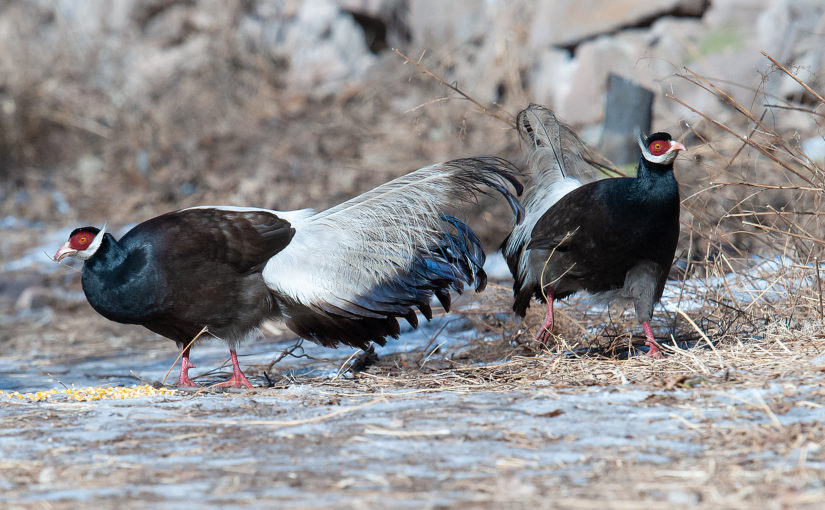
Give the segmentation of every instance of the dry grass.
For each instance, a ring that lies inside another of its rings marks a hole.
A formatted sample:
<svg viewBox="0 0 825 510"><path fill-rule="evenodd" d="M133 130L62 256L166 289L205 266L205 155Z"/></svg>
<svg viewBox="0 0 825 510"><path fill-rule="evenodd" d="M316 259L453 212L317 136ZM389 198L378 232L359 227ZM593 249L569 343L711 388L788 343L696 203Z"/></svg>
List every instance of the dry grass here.
<svg viewBox="0 0 825 510"><path fill-rule="evenodd" d="M315 385L328 389L336 388L348 395L363 393L371 394L382 390L439 391L481 391L504 392L528 388L536 385L569 388L588 386L634 385L647 388L682 389L706 386L714 388L760 386L774 380L791 379L803 380L820 372L825 364L815 359L825 351L825 337L817 320L802 328L791 329L777 322L753 328L760 333L747 337L732 334L730 330L716 331L709 327L703 330L712 341L708 345L684 319L676 322L670 342L660 333L657 338L667 355L662 361L642 355L627 355L635 350L631 345L642 345L644 340L630 313L604 325L605 314L588 313L583 302L560 306L556 334L557 344L549 348L537 345L532 340L533 334L541 324L542 312L534 310L523 323L503 318L501 314L475 310L460 312L488 341L474 340L444 352L437 347L442 340L436 335L428 348L415 352L386 356L366 369L354 372L352 378L319 379L312 377L281 379L271 365L250 367L249 372L259 375L265 370L277 389L297 383ZM307 366L334 367L339 373L347 372L352 363L352 356L342 363L336 360L307 358ZM577 333L582 328L601 328L587 340ZM669 327L661 320L656 331L661 333ZM637 334L631 340L630 331Z"/></svg>

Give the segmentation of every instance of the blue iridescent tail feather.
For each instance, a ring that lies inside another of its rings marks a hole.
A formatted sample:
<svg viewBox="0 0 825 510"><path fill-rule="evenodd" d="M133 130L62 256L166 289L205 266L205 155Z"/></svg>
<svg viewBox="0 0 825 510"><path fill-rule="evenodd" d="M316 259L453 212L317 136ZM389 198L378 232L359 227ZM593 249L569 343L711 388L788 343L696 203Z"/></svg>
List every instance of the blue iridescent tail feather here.
<svg viewBox="0 0 825 510"><path fill-rule="evenodd" d="M486 284L486 274L483 270L485 256L479 239L468 226L455 217L441 214L445 229L441 235L441 242L420 254L406 270L400 269L395 278L383 282L361 296L350 304L360 312L365 309L380 314L406 316L410 307L428 307L429 300L434 295L438 298L445 310L449 311L450 305L449 289L461 294L466 285L474 285L477 291L482 290Z"/></svg>

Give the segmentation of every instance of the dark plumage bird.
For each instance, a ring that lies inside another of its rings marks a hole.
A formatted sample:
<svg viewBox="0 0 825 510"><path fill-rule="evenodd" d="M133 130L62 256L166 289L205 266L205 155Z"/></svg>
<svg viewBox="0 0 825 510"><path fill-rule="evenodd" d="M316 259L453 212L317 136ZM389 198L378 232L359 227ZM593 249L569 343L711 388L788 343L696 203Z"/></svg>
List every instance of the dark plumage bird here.
<svg viewBox="0 0 825 510"><path fill-rule="evenodd" d="M519 114L517 121L519 132L530 153L528 163L532 180L525 193L525 221L517 225L501 247L514 278L514 311L523 317L533 297L547 303L546 319L535 340L543 342L549 337L553 322L553 301L583 290L606 302L623 301L634 303L637 320L643 325L650 355L660 355L649 325L654 305L661 297L678 240L680 203L678 185L673 173L673 163L679 151L687 149L666 133L656 133L638 140L642 154L635 178L610 178L582 184L572 175L585 166L594 174L591 155L571 130L557 121L552 112L540 106L532 105Z"/></svg>
<svg viewBox="0 0 825 510"><path fill-rule="evenodd" d="M506 160L486 157L462 159L417 170L319 214L309 210L284 212L253 208L206 206L179 210L142 222L117 240L112 235L94 227L77 228L53 258L75 257L83 260L82 285L90 305L104 317L117 322L141 325L176 342L184 350L178 385L194 385L188 376L190 342L203 328L229 345L234 376L220 385L252 387L238 365L236 345L255 334L263 320L283 317L287 326L301 336L330 347L344 344L363 348L399 335L398 316L417 328L416 308L428 319L432 317L429 301L434 294L448 311L451 291L461 292L465 285L473 285L477 291L485 287L484 256L479 240L464 223L444 211L473 202L477 195L495 190L506 197L518 219L524 212L508 188L508 182L521 194L521 187Z"/></svg>

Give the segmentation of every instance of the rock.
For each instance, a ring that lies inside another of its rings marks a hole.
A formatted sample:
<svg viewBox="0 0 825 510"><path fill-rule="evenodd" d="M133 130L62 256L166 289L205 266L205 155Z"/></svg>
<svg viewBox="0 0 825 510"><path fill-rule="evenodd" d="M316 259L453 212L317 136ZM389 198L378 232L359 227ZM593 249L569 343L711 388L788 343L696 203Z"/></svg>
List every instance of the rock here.
<svg viewBox="0 0 825 510"><path fill-rule="evenodd" d="M169 6L162 14L156 14L152 16L143 23L143 30L146 38L153 41L155 45L162 47L168 47L178 44L184 40L190 31L194 29L192 22L191 10L183 4ZM149 16L145 13L142 17Z"/></svg>
<svg viewBox="0 0 825 510"><path fill-rule="evenodd" d="M552 48L548 50L540 52L537 62L530 72L529 77L531 100L539 104L545 105L554 109L561 115L559 111L561 104L571 95L572 76L579 62L570 57L569 52ZM572 122L572 120L564 117L565 122Z"/></svg>
<svg viewBox="0 0 825 510"><path fill-rule="evenodd" d="M706 11L704 17L705 24L709 27L729 26L737 26L752 25L761 12L762 12L777 0L713 0Z"/></svg>
<svg viewBox="0 0 825 510"><path fill-rule="evenodd" d="M651 133L653 92L640 86L631 80L625 79L612 73L608 78L608 87L605 103L605 118L602 139L599 149L607 158L617 165L623 165L637 162L639 152L636 133Z"/></svg>
<svg viewBox="0 0 825 510"><path fill-rule="evenodd" d="M564 88L567 93L557 92L555 106L560 117L573 124L582 125L600 123L603 117L604 95L606 91L608 73L612 72L630 79L635 78L634 65L644 54L644 46L640 38L603 36L594 40L583 43L576 50L575 58L571 64L571 73L569 82Z"/></svg>
<svg viewBox="0 0 825 510"><path fill-rule="evenodd" d="M825 7L820 1L806 0L793 1L783 0L774 0L769 7L760 13L755 25L756 35L755 44L792 71L798 78L812 86L814 90L821 89L825 82L819 75L818 71L825 65L825 52L822 45L821 34L821 21L825 13ZM778 70L768 84L767 91L774 95L799 101L805 93L797 82ZM771 62L762 57L762 68L767 68Z"/></svg>
<svg viewBox="0 0 825 510"><path fill-rule="evenodd" d="M139 0L90 0L79 2L72 0L66 0L44 1L37 2L44 8L53 10L53 14L59 18L59 24L72 33L74 43L79 46L71 49L75 50L82 50L84 46L104 37L107 31L115 31L128 30L131 20L131 14Z"/></svg>
<svg viewBox="0 0 825 510"><path fill-rule="evenodd" d="M599 35L613 32L621 28L644 25L657 18L671 14L700 17L706 7L707 2L703 0L660 0L653 2L646 0L615 0L608 2L597 0L556 0L552 2L542 2L536 6L530 28L529 47L534 49L550 46L574 46L585 40Z"/></svg>
<svg viewBox="0 0 825 510"><path fill-rule="evenodd" d="M352 16L344 13L330 2L307 2L298 14L297 23L291 27L286 38L287 46L291 52L290 84L303 92L311 90L317 95L333 94L348 83L358 81L374 61L366 45L362 29L355 22Z"/></svg>
<svg viewBox="0 0 825 510"><path fill-rule="evenodd" d="M289 2L257 11L255 16L244 16L239 31L239 43L245 51L262 52L274 61L283 63L286 85L292 92L313 97L322 97L333 94L363 78L375 59L366 44L363 31L351 15L345 12L331 0L318 0L295 5Z"/></svg>
<svg viewBox="0 0 825 510"><path fill-rule="evenodd" d="M456 0L448 2L437 0L410 0L409 9L409 26L412 38L420 46L431 49L443 45L452 47L472 41L479 43L483 41L486 35L492 32L491 27L496 21L492 15L495 8L495 2L487 2L483 0Z"/></svg>
<svg viewBox="0 0 825 510"><path fill-rule="evenodd" d="M540 52L536 65L531 70L530 81L533 100L553 107L564 121L580 126L600 124L603 114L604 99L607 85L607 76L611 73L633 80L648 89L658 92L669 91L670 83L662 83L679 70L678 63L685 60L688 50L683 42L690 39L701 30L701 23L698 19L663 18L658 20L647 30L630 30L584 42L578 46L572 59L567 51L552 49ZM670 103L663 111L674 108L672 100L664 100ZM661 100L661 93L656 96L657 101ZM654 106L654 115L659 110Z"/></svg>
<svg viewBox="0 0 825 510"><path fill-rule="evenodd" d="M368 15L378 17L382 14L387 7L387 4L395 4L400 2L388 2L381 0L336 0L336 4L343 10L362 13Z"/></svg>

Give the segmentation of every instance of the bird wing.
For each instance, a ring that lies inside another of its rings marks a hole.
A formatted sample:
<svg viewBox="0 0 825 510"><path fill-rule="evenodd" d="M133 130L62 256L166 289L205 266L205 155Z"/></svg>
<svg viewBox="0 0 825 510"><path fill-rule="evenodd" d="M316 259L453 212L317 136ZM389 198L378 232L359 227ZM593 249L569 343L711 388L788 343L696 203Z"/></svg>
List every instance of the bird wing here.
<svg viewBox="0 0 825 510"><path fill-rule="evenodd" d="M521 193L521 185L514 176L512 164L497 158L483 157L457 160L419 169L296 224L296 233L291 243L268 262L263 272L265 283L281 299L288 326L300 334L330 346L340 342L361 346L371 340L383 343L384 337L398 335L397 317L404 317L415 326L414 306L430 317L429 301L433 294L449 309L449 290L461 292L465 284L481 289L487 280L483 271L484 253L478 239L464 223L445 212L458 206L472 204L480 193L500 192L507 200L519 220L524 211L508 188L508 183Z"/></svg>
<svg viewBox="0 0 825 510"><path fill-rule="evenodd" d="M590 239L594 230L601 230L602 225L583 221L588 212L599 218L598 212L604 205L594 198L596 188L592 184L580 187L566 195L545 212L536 222L530 234L525 250L552 250L563 252L578 248L585 239Z"/></svg>
<svg viewBox="0 0 825 510"><path fill-rule="evenodd" d="M568 277L581 279L596 278L611 281L615 284L622 284L627 262L641 255L635 238L643 232L639 225L615 209L611 209L603 197L611 183L614 192L617 185L623 185L627 180L619 178L589 183L573 191L560 200L538 220L532 232L526 250L554 251L561 255L567 253L577 264L567 273ZM536 267L531 274L539 274Z"/></svg>
<svg viewBox="0 0 825 510"><path fill-rule="evenodd" d="M246 273L261 270L270 258L288 245L296 231L288 219L297 220L309 213L303 212L281 212L264 209L223 206L198 206L161 215L140 225L142 236L160 235L181 259L195 256L227 264L240 273Z"/></svg>

